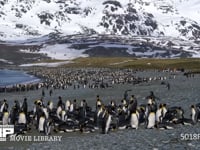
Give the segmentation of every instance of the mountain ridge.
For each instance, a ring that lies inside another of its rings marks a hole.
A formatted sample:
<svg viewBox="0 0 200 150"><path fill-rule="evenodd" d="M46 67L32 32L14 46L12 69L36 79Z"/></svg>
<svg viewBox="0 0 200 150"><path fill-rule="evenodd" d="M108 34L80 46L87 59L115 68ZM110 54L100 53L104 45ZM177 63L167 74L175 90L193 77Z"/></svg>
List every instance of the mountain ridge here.
<svg viewBox="0 0 200 150"><path fill-rule="evenodd" d="M200 8L200 3L196 0L192 1L186 0L178 0L172 1L156 0L152 1L148 0L106 0L62 0L2 0L0 3L0 19L1 23L0 35L0 39L3 40L22 38L26 39L46 35L52 32L59 32L67 34L65 35L76 34L86 34L90 33L107 34L112 34L133 36L137 35L160 36L170 36L192 40L199 40L200 34L200 26L199 24L200 20L198 8ZM183 11L187 5L188 10Z"/></svg>

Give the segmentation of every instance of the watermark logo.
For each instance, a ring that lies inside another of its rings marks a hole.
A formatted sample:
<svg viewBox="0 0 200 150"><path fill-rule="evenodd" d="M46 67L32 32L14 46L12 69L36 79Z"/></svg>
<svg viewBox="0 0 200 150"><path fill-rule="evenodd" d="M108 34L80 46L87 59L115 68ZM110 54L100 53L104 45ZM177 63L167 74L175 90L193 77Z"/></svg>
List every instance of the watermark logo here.
<svg viewBox="0 0 200 150"><path fill-rule="evenodd" d="M184 140L188 141L191 140L189 141L194 140L200 140L200 133L181 133L180 136L181 140Z"/></svg>
<svg viewBox="0 0 200 150"><path fill-rule="evenodd" d="M62 136L30 136L26 135L28 136L21 135L15 136L17 135L11 135L10 137L10 141L17 142L61 142L62 138Z"/></svg>
<svg viewBox="0 0 200 150"><path fill-rule="evenodd" d="M14 125L0 125L0 141L6 141L7 137L6 139L7 135L10 135L14 134Z"/></svg>
<svg viewBox="0 0 200 150"><path fill-rule="evenodd" d="M1 141L5 141L22 142L31 142L29 141L36 142L60 142L62 138L62 136L39 136L23 135L15 135L14 132L14 125L0 125L0 143Z"/></svg>

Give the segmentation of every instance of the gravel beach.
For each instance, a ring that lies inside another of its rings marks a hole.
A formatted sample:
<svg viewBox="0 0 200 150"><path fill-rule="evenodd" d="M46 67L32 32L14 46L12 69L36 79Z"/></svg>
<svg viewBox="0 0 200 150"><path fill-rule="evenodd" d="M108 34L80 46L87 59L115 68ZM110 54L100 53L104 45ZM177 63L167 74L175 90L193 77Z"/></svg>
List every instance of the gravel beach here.
<svg viewBox="0 0 200 150"><path fill-rule="evenodd" d="M59 134L52 132L52 135L58 135L62 136L61 142L46 142L42 143L38 142L0 142L1 149L32 149L30 150L39 149L77 149L100 149L104 150L109 149L170 149L200 149L199 139L194 140L194 139L185 140L180 136L187 134L200 134L199 122L196 125L192 126L175 125L173 130L145 129L145 125L140 125L138 130L129 129L112 131L107 134L101 134L99 130L94 133L84 134L78 133L59 133ZM198 74L191 78L184 77L182 72L161 72L149 70L150 71L137 72L137 75L146 77L153 76L165 76L168 78L164 81L170 84L170 90L167 89L166 85L161 84L161 80L133 85L130 84L118 85L105 89L96 89L82 88L74 90L73 87L66 89L57 89L53 91L53 95L49 96L48 92L45 88L46 95L44 98L44 102L51 100L56 104L60 95L63 99L63 101L77 99L78 105L82 99L86 99L89 105L94 109L96 100L96 95L100 95L100 97L105 104L108 104L112 99L119 103L123 97L124 91L128 89L133 90L128 93L130 95L134 94L138 100L138 104L146 104L147 100L144 98L149 95L150 91L153 91L156 96L160 99L157 103L166 103L168 107L175 106L180 106L185 110L184 116L189 119L191 114L190 105L199 103L200 97L199 93L200 89L199 82L200 84L200 76ZM42 89L25 92L1 93L1 100L7 99L9 106L12 107L14 100L18 100L21 103L26 96L30 110L32 110L34 105L34 101L42 97ZM39 134L32 131L27 135Z"/></svg>

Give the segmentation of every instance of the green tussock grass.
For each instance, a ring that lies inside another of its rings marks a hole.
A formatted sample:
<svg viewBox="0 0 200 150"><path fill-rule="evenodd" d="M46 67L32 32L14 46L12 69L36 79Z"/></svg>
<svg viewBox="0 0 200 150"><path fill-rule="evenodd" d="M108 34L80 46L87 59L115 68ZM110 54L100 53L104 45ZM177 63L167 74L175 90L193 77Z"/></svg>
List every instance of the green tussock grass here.
<svg viewBox="0 0 200 150"><path fill-rule="evenodd" d="M75 62L72 64L68 64L64 66L79 67L99 67L118 68L128 68L147 69L156 69L175 68L181 68L195 70L200 70L200 59L187 58L181 59L138 59L126 57L112 58L106 57L108 58L102 57L93 57L89 58L80 58L73 60Z"/></svg>
<svg viewBox="0 0 200 150"><path fill-rule="evenodd" d="M87 58L78 58L71 61L74 63L70 63L62 66L65 67L90 67L103 68L126 68L145 69L163 69L170 68L172 69L177 68L181 69L182 68L190 70L199 71L200 71L200 59L196 58L190 58L170 59L151 59L149 58L139 59L128 57L89 57ZM49 61L44 61L47 62L60 62L62 61L51 60Z"/></svg>

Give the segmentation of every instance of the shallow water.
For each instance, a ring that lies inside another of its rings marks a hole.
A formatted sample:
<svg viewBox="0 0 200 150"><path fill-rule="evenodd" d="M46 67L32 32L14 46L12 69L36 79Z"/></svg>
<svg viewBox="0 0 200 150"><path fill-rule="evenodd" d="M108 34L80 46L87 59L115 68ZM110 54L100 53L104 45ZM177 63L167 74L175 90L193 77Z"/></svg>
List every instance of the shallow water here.
<svg viewBox="0 0 200 150"><path fill-rule="evenodd" d="M22 71L11 70L3 69L4 70L0 70L0 87L10 86L18 84L30 83L35 82L37 82L41 80L39 79L38 78L28 74Z"/></svg>
<svg viewBox="0 0 200 150"><path fill-rule="evenodd" d="M138 130L130 130L132 129L112 131L108 135L101 134L99 130L95 133L86 134L76 133L69 133L57 134L52 132L52 135L59 135L63 136L62 141L60 142L54 142L37 143L30 142L32 143L15 142L7 144L7 146L4 142L4 148L15 149L29 149L33 150L42 149L70 149L74 150L78 149L82 149L97 150L95 149L106 150L114 149L124 150L131 149L129 150L140 149L200 149L200 139L196 140L181 140L181 134L200 134L200 123L192 126L175 125L173 130L144 129L146 126L140 125ZM112 88L104 89L106 90L98 89L84 89L82 88L74 90L71 86L69 89L61 90L57 90L53 91L53 95L54 96L50 97L47 90L45 90L46 95L44 98L45 104L48 100L52 100L56 104L58 96L62 96L63 100L64 101L68 99L72 100L76 98L79 103L82 99L86 99L89 105L94 107L96 99L96 95L99 94L104 103L107 104L112 100L114 100L119 103L123 96L124 91L128 89L132 90L128 95L134 94L138 100L138 104L146 103L145 97L149 95L149 91L154 91L155 95L161 99L157 103L166 103L169 107L174 106L181 106L185 111L184 116L190 118L190 106L200 102L200 93L199 95L200 87L199 85L200 81L200 75L197 75L193 78L187 78L181 73L176 73L174 78L174 74L168 73L157 72L149 71L144 72L137 72L144 76L151 76L156 75L161 76L165 75L167 78L166 82L169 82L171 86L171 90L167 90L166 85L162 85L160 81L153 81L148 83L144 83L136 85L116 85ZM6 98L8 101L11 108L15 99L16 99L22 102L24 97L27 97L29 105L29 108L33 108L34 100L40 98L42 94L42 89L35 91L12 93L2 93L0 94L2 98Z"/></svg>

